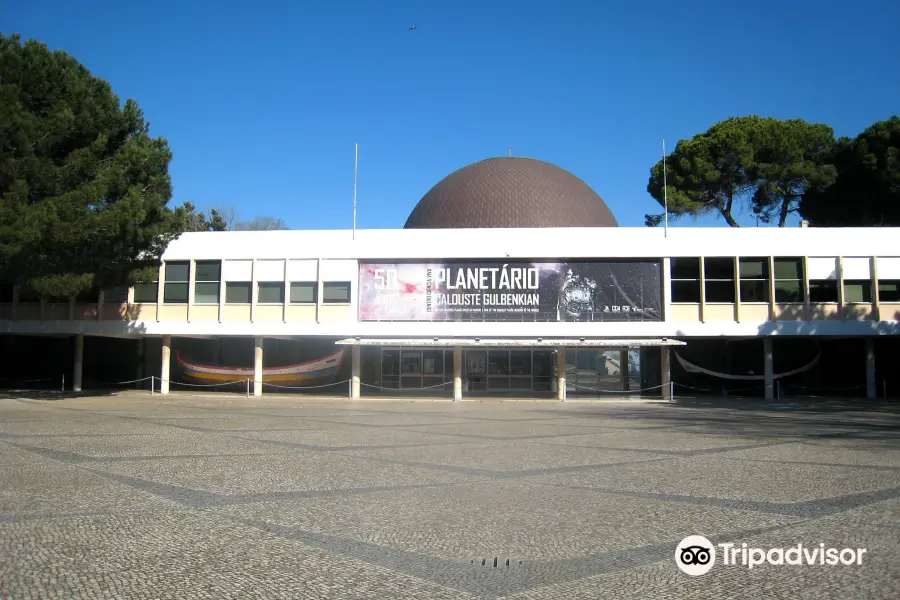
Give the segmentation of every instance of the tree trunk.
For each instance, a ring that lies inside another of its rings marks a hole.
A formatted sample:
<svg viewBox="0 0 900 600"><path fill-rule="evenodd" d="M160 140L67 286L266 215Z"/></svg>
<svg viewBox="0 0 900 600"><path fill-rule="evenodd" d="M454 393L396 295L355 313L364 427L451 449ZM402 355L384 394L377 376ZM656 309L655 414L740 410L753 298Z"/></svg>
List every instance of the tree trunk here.
<svg viewBox="0 0 900 600"><path fill-rule="evenodd" d="M730 188L727 190L728 197L725 208L719 208L720 212L723 216L728 224L732 227L740 227L739 225L733 217L731 213L733 205L734 197L734 190Z"/></svg>
<svg viewBox="0 0 900 600"><path fill-rule="evenodd" d="M782 203L780 210L779 222L778 226L783 228L786 224L786 220L790 212L790 207L793 197L789 188L783 196Z"/></svg>
<svg viewBox="0 0 900 600"><path fill-rule="evenodd" d="M732 216L730 211L722 210L720 208L720 212L730 227L734 227L736 228L741 226L737 222Z"/></svg>

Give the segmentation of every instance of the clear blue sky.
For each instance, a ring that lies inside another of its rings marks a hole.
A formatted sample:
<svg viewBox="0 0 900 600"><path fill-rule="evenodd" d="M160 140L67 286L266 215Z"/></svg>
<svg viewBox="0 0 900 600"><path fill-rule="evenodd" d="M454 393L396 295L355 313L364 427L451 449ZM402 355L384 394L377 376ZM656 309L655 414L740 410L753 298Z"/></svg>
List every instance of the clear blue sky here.
<svg viewBox="0 0 900 600"><path fill-rule="evenodd" d="M233 1L157 0L152 2L32 0L4 2L0 10L0 30L38 39L75 56L119 94L139 101L155 135L167 137L174 154L171 170L176 202L191 201L203 208L220 204L234 205L242 217L282 216L293 228L349 228L352 222L353 144L360 143L358 227L400 227L419 198L443 176L471 162L508 153L547 160L575 173L604 197L622 225L643 226L643 214L660 209L645 191L650 168L659 158L662 137L669 148L727 116L753 114L828 123L841 135L854 135L871 123L899 112L900 1L770 0L743 2L461 0ZM707 218L696 224L725 225Z"/></svg>

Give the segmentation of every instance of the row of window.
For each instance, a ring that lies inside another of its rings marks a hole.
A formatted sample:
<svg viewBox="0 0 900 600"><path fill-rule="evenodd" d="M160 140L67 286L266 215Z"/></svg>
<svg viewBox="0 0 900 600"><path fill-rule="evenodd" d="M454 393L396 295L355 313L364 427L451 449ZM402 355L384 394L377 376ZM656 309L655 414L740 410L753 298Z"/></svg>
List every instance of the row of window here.
<svg viewBox="0 0 900 600"><path fill-rule="evenodd" d="M194 304L219 304L221 288L221 261L197 261L195 265L194 280ZM186 304L189 300L190 274L190 262L166 262L163 293L163 302L167 304ZM301 282L289 282L288 295L290 304L314 304L318 302L318 282L303 281ZM286 294L285 281L260 281L256 283L258 304L284 304ZM351 283L346 281L340 282L322 282L322 302L326 304L346 304L351 302ZM253 281L227 281L225 285L225 304L251 304L253 291ZM158 298L158 282L135 285L134 303L156 303Z"/></svg>
<svg viewBox="0 0 900 600"><path fill-rule="evenodd" d="M351 302L351 282L323 282L322 291L322 304L347 304ZM318 302L317 282L289 282L289 303L294 304L314 304ZM257 282L257 304L285 304L285 282ZM252 299L252 282L225 282L225 304L250 304ZM167 304L186 304L188 300L188 284L183 282L166 282L163 291L163 302ZM213 289L208 282L195 281L194 304L219 304L220 288L218 282ZM158 283L147 283L135 285L134 303L156 303L158 298Z"/></svg>
<svg viewBox="0 0 900 600"><path fill-rule="evenodd" d="M800 303L805 302L803 263L802 258L774 258L774 274L770 274L770 266L768 257L747 257L738 259L735 274L735 259L726 257L711 257L703 259L703 277L705 281L705 303L734 303L736 296L736 280L741 303L766 303L770 301L769 282L774 279L774 300L778 303ZM671 263L671 281L672 303L697 303L701 301L700 258L672 258ZM838 303L838 281L834 279L809 279L809 300L813 303ZM846 303L871 303L873 299L873 286L871 280L847 280L843 282ZM900 280L878 280L879 299L884 302L900 302Z"/></svg>

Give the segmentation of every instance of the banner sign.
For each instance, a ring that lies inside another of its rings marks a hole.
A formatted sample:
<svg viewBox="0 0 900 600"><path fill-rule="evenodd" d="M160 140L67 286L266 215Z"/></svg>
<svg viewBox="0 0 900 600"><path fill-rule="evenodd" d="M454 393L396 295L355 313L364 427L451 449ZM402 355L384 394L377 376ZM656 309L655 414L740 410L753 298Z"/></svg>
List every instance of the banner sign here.
<svg viewBox="0 0 900 600"><path fill-rule="evenodd" d="M364 321L662 321L661 268L659 261L624 261L548 263L453 262L443 263L361 263L359 278L359 320Z"/></svg>

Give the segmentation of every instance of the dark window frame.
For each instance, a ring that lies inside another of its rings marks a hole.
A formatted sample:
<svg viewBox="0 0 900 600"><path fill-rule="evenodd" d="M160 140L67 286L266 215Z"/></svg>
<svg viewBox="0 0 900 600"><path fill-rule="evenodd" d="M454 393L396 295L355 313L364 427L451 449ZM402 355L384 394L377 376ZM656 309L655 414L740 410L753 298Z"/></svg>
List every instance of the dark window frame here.
<svg viewBox="0 0 900 600"><path fill-rule="evenodd" d="M128 288L124 286L115 286L117 287L107 288L103 290L104 303L126 304L128 300ZM118 299L116 299L116 294L118 292ZM99 296L97 301L99 302Z"/></svg>
<svg viewBox="0 0 900 600"><path fill-rule="evenodd" d="M252 304L253 293L253 289L252 281L225 281L225 305L237 305L248 306ZM235 286L242 286L241 289L246 289L246 301L236 302L229 300L229 290L235 290Z"/></svg>
<svg viewBox="0 0 900 600"><path fill-rule="evenodd" d="M318 293L318 283L315 281L291 281L289 284L289 303L295 305L313 305L317 304L319 294ZM294 301L294 286L309 286L312 292L312 300L308 301Z"/></svg>
<svg viewBox="0 0 900 600"><path fill-rule="evenodd" d="M339 305L347 305L352 304L352 281L332 281L330 282L323 282L322 288L322 304ZM330 285L333 290L337 286L346 286L347 293L346 296L347 300L340 300L330 299L326 296Z"/></svg>
<svg viewBox="0 0 900 600"><path fill-rule="evenodd" d="M152 282L148 282L138 283L133 286L134 290L133 301L134 304L157 304L159 300L159 281L154 281ZM153 289L152 301L141 300L142 291Z"/></svg>
<svg viewBox="0 0 900 600"><path fill-rule="evenodd" d="M773 257L773 264L774 268L772 276L774 280L775 294L775 302L781 304L800 304L805 302L806 292L804 282L805 277L804 268L804 263L802 257ZM797 264L797 272L790 277L779 277L779 265L787 264L788 262ZM796 283L797 290L797 297L788 299L783 295L784 291L784 287L778 284Z"/></svg>
<svg viewBox="0 0 900 600"><path fill-rule="evenodd" d="M809 294L811 304L838 304L840 300L838 288L838 281L835 279L811 279L809 282L810 289ZM828 291L828 298L834 299L820 299L824 291Z"/></svg>
<svg viewBox="0 0 900 600"><path fill-rule="evenodd" d="M844 280L843 284L844 290L844 304L872 304L874 301L874 292L871 280L857 280ZM848 300L848 288L859 286L861 293L862 300Z"/></svg>
<svg viewBox="0 0 900 600"><path fill-rule="evenodd" d="M0 304L12 304L14 300L15 292L15 285L11 283L0 283Z"/></svg>
<svg viewBox="0 0 900 600"><path fill-rule="evenodd" d="M735 292L735 282L738 275L735 271L735 261L734 257L724 257L716 256L714 257L704 257L704 302L710 304L735 304L737 299ZM725 260L730 264L730 277L724 277L725 274L724 269L721 273L717 272L720 266L726 264ZM722 291L720 298L731 298L729 299L718 299L709 297L712 290L715 295ZM714 277L710 277L710 270L713 270Z"/></svg>
<svg viewBox="0 0 900 600"><path fill-rule="evenodd" d="M285 296L284 281L258 281L257 286L256 295L257 305L272 306L284 304ZM264 301L260 298L264 289L267 290L279 290L280 301Z"/></svg>
<svg viewBox="0 0 900 600"><path fill-rule="evenodd" d="M900 280L883 280L879 279L877 282L878 294L879 302L894 303L900 303ZM883 290L882 285L891 286L895 289L889 290ZM884 298L886 294L889 298Z"/></svg>
<svg viewBox="0 0 900 600"><path fill-rule="evenodd" d="M210 306L220 304L221 296L222 260L203 260L194 262L194 293L193 304ZM198 301L198 290L202 284L206 290L207 286L215 285L215 294L205 293L201 295L209 297L215 296L215 301ZM210 275L201 274L202 268L211 265L216 265L217 276L214 280Z"/></svg>
<svg viewBox="0 0 900 600"><path fill-rule="evenodd" d="M163 304L187 305L190 299L190 261L166 261L165 266L163 297ZM180 271L186 265L188 269L186 279L175 279L172 267L178 267ZM170 290L180 290L183 288L184 292L184 300L176 299L170 299Z"/></svg>
<svg viewBox="0 0 900 600"><path fill-rule="evenodd" d="M679 257L670 259L670 299L672 304L700 304L702 299L701 272L701 257ZM691 273L685 273L689 270L693 272L693 261L696 261L696 271ZM685 274L694 275L693 277L685 277Z"/></svg>
<svg viewBox="0 0 900 600"><path fill-rule="evenodd" d="M771 274L769 266L769 257L738 257L738 269L740 300L742 304L767 304L770 302L769 285L771 281ZM744 265L752 266L760 263L762 267L760 276L744 277L743 272ZM750 299L751 296L759 296L763 299ZM761 288L762 294L755 293Z"/></svg>

